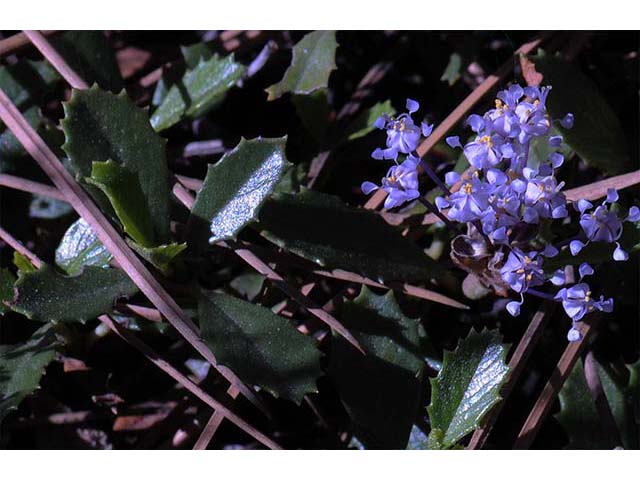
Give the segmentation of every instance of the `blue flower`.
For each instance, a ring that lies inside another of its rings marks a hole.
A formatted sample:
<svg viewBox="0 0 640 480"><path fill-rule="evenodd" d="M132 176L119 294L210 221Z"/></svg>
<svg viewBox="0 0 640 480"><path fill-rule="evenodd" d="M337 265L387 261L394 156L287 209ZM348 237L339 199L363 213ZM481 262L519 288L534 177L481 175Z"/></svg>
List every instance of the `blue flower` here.
<svg viewBox="0 0 640 480"><path fill-rule="evenodd" d="M469 222L481 219L489 207L489 199L494 189L490 185L480 180L478 177L474 176L471 181L464 182L459 190L451 195L447 198L441 197L436 197L436 204L440 210L449 207L448 217L452 220L460 222Z"/></svg>
<svg viewBox="0 0 640 480"><path fill-rule="evenodd" d="M613 310L613 299L605 299L602 295L597 301L592 298L592 293L588 284L584 283L580 283L568 288L563 288L556 294L554 298L561 301L564 309L568 316L574 321L579 321L587 314L596 310L609 313Z"/></svg>
<svg viewBox="0 0 640 480"><path fill-rule="evenodd" d="M386 129L387 134L386 149L377 149L372 156L377 159L396 159L398 153L409 154L415 151L420 141L422 135L427 138L431 133L433 127L423 122L420 127L416 126L410 115L419 109L419 103L413 100L407 98L406 107L409 113L403 113L396 118L392 118L385 114L377 119L374 125L380 129Z"/></svg>
<svg viewBox="0 0 640 480"><path fill-rule="evenodd" d="M388 195L383 206L387 209L396 207L406 202L416 199L420 194L418 187L418 176L417 167L420 159L410 156L401 164L392 166L388 171L386 177L383 178L380 187L369 181L364 181L361 187L363 193L368 194L380 188L386 191Z"/></svg>
<svg viewBox="0 0 640 480"><path fill-rule="evenodd" d="M523 293L527 291L529 287L541 285L544 283L544 273L542 269L542 256L537 252L533 251L526 254L518 248L515 248L510 251L506 262L500 270L501 275L504 281L517 293Z"/></svg>

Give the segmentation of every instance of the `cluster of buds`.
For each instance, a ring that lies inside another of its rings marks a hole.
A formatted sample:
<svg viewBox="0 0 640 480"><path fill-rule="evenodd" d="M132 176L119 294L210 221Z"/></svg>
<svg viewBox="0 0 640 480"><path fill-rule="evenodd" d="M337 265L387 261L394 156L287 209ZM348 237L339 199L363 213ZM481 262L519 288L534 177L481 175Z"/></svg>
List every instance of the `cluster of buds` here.
<svg viewBox="0 0 640 480"><path fill-rule="evenodd" d="M455 172L446 173L444 183L437 182L445 194L435 199L435 207L440 215L467 227L467 238L479 239L491 258L482 265L490 267L500 286L495 292L513 290L520 298L506 304L506 309L513 317L518 315L526 293L559 301L573 322L579 322L584 315L595 310L606 312L612 311L613 299L594 298L586 282L563 288L554 295L534 289L548 282L557 287L564 286L566 282L563 268L548 276L543 269L544 259L556 256L561 248L568 248L574 257L590 242L603 242L615 244L612 256L617 261L627 260L628 256L619 243L624 221L640 221L640 209L633 206L623 220L611 207L618 199L617 191L610 189L604 202L596 207L586 200L577 201L574 206L580 216L581 233L578 237L556 248L540 237L540 223L564 219L570 216L570 209L562 189L565 182L557 182L556 171L565 162L561 150L563 139L552 126L554 122L548 114L546 103L551 87L524 87L514 85L498 93L495 106L483 115L470 115L466 122L473 132L474 139L463 145L458 137L447 137L447 144L453 148L461 148L470 165L469 175L462 176ZM371 157L380 160L391 160L395 162L379 187L370 182L363 182L362 189L365 194L382 187L388 194L384 208L393 208L416 199L426 204L418 189L418 167L420 160L414 153L422 136L427 137L433 128L423 123L418 127L410 117L418 108L417 101L407 100L408 112L392 119L385 115L378 119L375 126L387 132L386 149L375 149ZM551 153L533 166L529 160L532 141L547 143ZM578 269L581 283L585 276L593 274L593 268L584 262ZM567 129L573 126L573 114L568 114L556 123ZM567 336L571 342L580 339L579 331L573 325ZM423 162L423 167L435 177L430 167Z"/></svg>

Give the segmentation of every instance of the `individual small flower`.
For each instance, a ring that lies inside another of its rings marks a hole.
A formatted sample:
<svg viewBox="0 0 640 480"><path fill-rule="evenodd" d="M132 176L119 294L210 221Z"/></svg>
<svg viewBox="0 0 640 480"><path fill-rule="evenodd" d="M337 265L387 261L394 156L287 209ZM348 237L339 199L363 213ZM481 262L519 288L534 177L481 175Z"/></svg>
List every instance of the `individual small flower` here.
<svg viewBox="0 0 640 480"><path fill-rule="evenodd" d="M568 316L574 321L579 321L588 313L597 310L609 313L613 308L613 299L609 299L605 300L603 296L597 301L592 298L592 293L588 284L584 283L580 283L568 288L564 288L559 291L554 298L561 301L564 309Z"/></svg>
<svg viewBox="0 0 640 480"><path fill-rule="evenodd" d="M558 184L555 176L537 177L531 169L526 168L522 171L527 179L527 186L523 197L525 208L523 216L524 221L528 223L538 223L539 218L563 218L567 216L568 212L566 208L566 200L564 196L560 191L564 185L564 181Z"/></svg>
<svg viewBox="0 0 640 480"><path fill-rule="evenodd" d="M573 114L569 113L565 115L565 116L560 122L561 126L566 129L571 129L573 126L574 122L574 118Z"/></svg>
<svg viewBox="0 0 640 480"><path fill-rule="evenodd" d="M444 208L451 207L448 213L448 217L452 220L460 222L468 222L477 220L481 218L489 207L489 199L493 189L490 185L480 180L474 176L471 180L464 182L459 190L451 195L447 198L441 197L436 198L436 205L441 210Z"/></svg>
<svg viewBox="0 0 640 480"><path fill-rule="evenodd" d="M499 270L504 281L517 293L524 293L530 287L544 284L544 273L542 269L542 257L535 251L526 254L518 248L514 248L510 252L504 266Z"/></svg>
<svg viewBox="0 0 640 480"><path fill-rule="evenodd" d="M387 133L386 149L377 149L374 153L374 158L381 159L395 159L398 152L404 154L409 154L415 151L420 141L421 135L428 137L431 133L433 126L423 122L420 127L416 126L410 115L419 109L419 105L417 101L411 99L407 99L406 106L408 113L404 113L395 118L390 117L386 114L378 118L374 124L378 129L386 129Z"/></svg>
<svg viewBox="0 0 640 480"><path fill-rule="evenodd" d="M413 200L419 196L417 167L419 162L418 158L410 156L401 164L392 166L388 171L386 177L383 178L380 187L369 181L364 181L361 187L363 193L368 194L382 187L388 194L385 200L384 207L388 209L396 207L406 202Z"/></svg>
<svg viewBox="0 0 640 480"><path fill-rule="evenodd" d="M578 341L582 339L582 335L578 329L573 326L572 327L568 332L567 335L567 340L570 342L574 342Z"/></svg>
<svg viewBox="0 0 640 480"><path fill-rule="evenodd" d="M636 222L640 220L640 210L637 206L633 206L629 209L627 218L624 220L631 222Z"/></svg>

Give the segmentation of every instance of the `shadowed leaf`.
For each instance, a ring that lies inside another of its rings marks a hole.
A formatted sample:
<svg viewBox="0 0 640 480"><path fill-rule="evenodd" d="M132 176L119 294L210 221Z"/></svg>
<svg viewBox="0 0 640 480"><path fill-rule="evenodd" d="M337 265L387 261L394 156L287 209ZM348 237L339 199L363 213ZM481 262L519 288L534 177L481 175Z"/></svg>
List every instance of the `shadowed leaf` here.
<svg viewBox="0 0 640 480"><path fill-rule="evenodd" d="M114 269L107 269L89 266L84 269L79 275L70 277L59 274L46 264L39 270L23 274L15 284L15 297L11 306L16 311L33 320L44 322L53 321L84 321L112 311L115 300L121 297L129 297L137 292L137 288L131 281L124 272Z"/></svg>
<svg viewBox="0 0 640 480"><path fill-rule="evenodd" d="M266 202L259 215L259 222L256 226L268 240L287 250L327 268L338 268L358 273L380 281L403 280L422 280L437 277L443 273L442 267L409 240L401 235L399 230L387 224L379 215L360 208L350 208L336 197L309 190L296 194L277 194Z"/></svg>
<svg viewBox="0 0 640 480"><path fill-rule="evenodd" d="M23 399L37 389L46 367L55 357L56 349L60 344L53 331L51 325L45 325L34 333L27 341L16 345L0 345L0 423L10 410L16 409Z"/></svg>
<svg viewBox="0 0 640 480"><path fill-rule="evenodd" d="M354 425L358 438L369 448L405 448L419 408L421 373L424 363L421 357L420 345L421 327L419 321L405 317L391 292L379 297L364 286L359 296L352 302L346 303L342 309L342 318L347 328L351 331L368 354L363 355L355 350L340 337L333 335L329 371L342 401Z"/></svg>
<svg viewBox="0 0 640 480"><path fill-rule="evenodd" d="M619 121L615 114L592 80L582 73L575 63L568 63L559 57L541 52L532 58L536 68L544 77L542 84L554 87L547 100L547 108L553 119L561 119L568 113L573 113L575 120L572 130L558 127L567 145L589 164L611 174L621 173L631 168L627 147L627 143Z"/></svg>
<svg viewBox="0 0 640 480"><path fill-rule="evenodd" d="M229 367L245 382L263 387L277 397L287 398L299 404L306 393L317 392L316 380L322 373L320 369L320 351L316 348L314 340L299 333L287 319L275 315L268 309L222 293L212 292L203 292L199 304L199 316L203 337L214 353L220 363Z"/></svg>
<svg viewBox="0 0 640 480"><path fill-rule="evenodd" d="M165 141L153 131L144 110L137 108L128 98L124 92L116 95L101 90L96 85L87 91L74 90L70 101L64 104L65 116L61 123L66 137L66 142L63 148L71 160L71 168L81 180L92 175L93 162L105 162L111 160L123 166L137 178L150 212L155 238L158 243L166 243L169 239L169 210L170 194L168 172L165 155ZM108 201L96 187L91 186L91 193L98 193L103 200L101 207Z"/></svg>

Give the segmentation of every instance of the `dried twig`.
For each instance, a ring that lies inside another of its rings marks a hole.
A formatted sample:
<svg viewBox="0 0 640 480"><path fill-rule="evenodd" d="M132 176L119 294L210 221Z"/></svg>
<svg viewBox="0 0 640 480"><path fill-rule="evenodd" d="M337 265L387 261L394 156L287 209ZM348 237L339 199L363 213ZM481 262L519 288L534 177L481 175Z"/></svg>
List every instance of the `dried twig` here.
<svg viewBox="0 0 640 480"><path fill-rule="evenodd" d="M30 40L25 33L20 32L8 38L0 40L0 56L6 55L31 44ZM45 36L49 36L58 32L59 31L53 30L44 30L40 32Z"/></svg>
<svg viewBox="0 0 640 480"><path fill-rule="evenodd" d="M429 137L420 144L417 150L417 154L421 158L425 156L468 112L477 103L490 91L494 88L513 71L514 59L510 57L494 74L490 75L459 104L434 130ZM548 32L540 33L537 38L524 44L517 49L514 53L515 58L522 54L528 54L539 46L552 35ZM386 192L380 188L365 204L365 208L372 209L378 209L386 197Z"/></svg>
<svg viewBox="0 0 640 480"><path fill-rule="evenodd" d="M230 382L238 385L243 394L262 409L263 404L251 389L247 387L226 367L218 366L213 354L196 332L195 326L191 320L164 289L151 273L138 258L88 195L63 166L48 146L29 124L24 117L2 90L0 90L0 117L28 152L36 161L77 212L89 223L101 242L137 286L179 332L191 344Z"/></svg>
<svg viewBox="0 0 640 480"><path fill-rule="evenodd" d="M147 359L183 386L194 395L213 408L218 415L229 419L233 423L266 446L273 449L281 449L279 445L268 437L257 430L247 422L209 395L160 356L150 347L130 332L117 324L107 315L102 315L97 318L128 343L145 355ZM41 259L22 244L4 229L0 228L0 238L17 251L26 256L36 268L40 268L44 265Z"/></svg>
<svg viewBox="0 0 640 480"><path fill-rule="evenodd" d="M555 310L556 306L556 302L546 302L542 309L537 311L520 341L509 362L509 370L507 378L500 392L502 399L486 416L481 427L475 430L467 449L473 450L482 448L493 428L504 405L523 371L527 361L535 346L541 337L544 327Z"/></svg>
<svg viewBox="0 0 640 480"><path fill-rule="evenodd" d="M569 343L552 374L531 411L520 432L514 445L513 449L526 449L530 447L534 440L545 418L558 394L571 372L586 344L589 336L597 319L595 317L582 321L578 328L581 332L583 338L579 341Z"/></svg>

